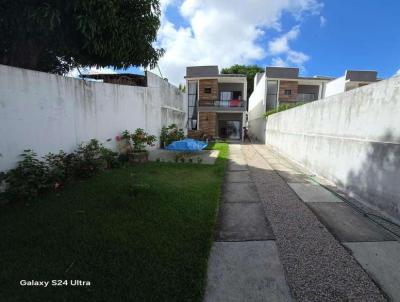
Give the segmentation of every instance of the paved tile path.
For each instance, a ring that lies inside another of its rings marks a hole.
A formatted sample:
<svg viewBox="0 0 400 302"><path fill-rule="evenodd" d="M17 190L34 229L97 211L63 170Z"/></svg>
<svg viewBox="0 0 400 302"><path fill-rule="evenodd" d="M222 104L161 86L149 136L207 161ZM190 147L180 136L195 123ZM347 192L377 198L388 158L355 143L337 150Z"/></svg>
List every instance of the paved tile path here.
<svg viewBox="0 0 400 302"><path fill-rule="evenodd" d="M339 198L314 182L294 165L264 145L230 145L230 160L225 179L214 243L210 256L205 301L386 301L385 295L394 301L400 301L400 243L391 235L355 211ZM382 293L376 283L382 288Z"/></svg>
<svg viewBox="0 0 400 302"><path fill-rule="evenodd" d="M292 301L282 265L279 259L278 252L271 228L267 220L254 183L251 179L249 171L240 145L230 144L230 158L224 184L217 224L215 238L209 261L207 286L204 300L220 302L227 301Z"/></svg>
<svg viewBox="0 0 400 302"><path fill-rule="evenodd" d="M393 236L357 212L341 199L316 183L295 165L264 145L247 145L243 147L252 177L255 182L275 236L279 252L294 298L298 301L385 301L387 296L394 301L400 301L400 275L399 264L400 245Z"/></svg>

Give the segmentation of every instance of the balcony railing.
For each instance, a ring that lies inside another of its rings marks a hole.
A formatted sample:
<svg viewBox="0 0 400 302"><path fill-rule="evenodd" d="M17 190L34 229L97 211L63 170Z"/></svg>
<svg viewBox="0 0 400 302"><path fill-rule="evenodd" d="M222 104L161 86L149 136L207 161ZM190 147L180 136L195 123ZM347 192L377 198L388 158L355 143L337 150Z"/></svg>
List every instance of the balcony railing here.
<svg viewBox="0 0 400 302"><path fill-rule="evenodd" d="M314 101L318 99L317 95L314 93L299 93L298 92L296 101L299 102L309 102Z"/></svg>
<svg viewBox="0 0 400 302"><path fill-rule="evenodd" d="M202 100L199 101L199 106L202 107L210 107L229 108L244 108L246 105L246 101L234 99L230 100L212 100L208 101Z"/></svg>

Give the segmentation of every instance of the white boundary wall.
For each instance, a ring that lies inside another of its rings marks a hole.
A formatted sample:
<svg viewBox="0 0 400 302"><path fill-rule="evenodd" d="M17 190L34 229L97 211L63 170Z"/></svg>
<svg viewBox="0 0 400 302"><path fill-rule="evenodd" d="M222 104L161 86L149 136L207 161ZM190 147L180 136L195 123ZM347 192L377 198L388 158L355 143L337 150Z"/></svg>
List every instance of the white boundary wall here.
<svg viewBox="0 0 400 302"><path fill-rule="evenodd" d="M266 143L274 147L278 151L317 174L333 182L341 188L356 196L373 207L382 211L389 216L400 222L400 75L390 79L369 85L269 116L267 120L266 131Z"/></svg>
<svg viewBox="0 0 400 302"><path fill-rule="evenodd" d="M0 65L0 171L14 167L20 153L25 149L32 149L41 156L49 152L57 152L62 149L67 152L74 150L79 143L95 138L111 148L116 148L115 137L122 131L126 129L132 131L139 127L158 137L162 126L175 123L184 129L186 124L186 109L184 97L177 88L152 73L147 72L148 87L142 87L92 82L40 72ZM112 142L106 142L110 137Z"/></svg>

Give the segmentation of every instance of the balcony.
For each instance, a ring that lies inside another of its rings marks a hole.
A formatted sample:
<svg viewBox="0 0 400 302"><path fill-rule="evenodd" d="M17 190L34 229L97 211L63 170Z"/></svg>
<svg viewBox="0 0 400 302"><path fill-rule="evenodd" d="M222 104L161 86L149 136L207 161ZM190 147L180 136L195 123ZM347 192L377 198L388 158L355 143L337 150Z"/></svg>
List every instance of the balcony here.
<svg viewBox="0 0 400 302"><path fill-rule="evenodd" d="M199 103L199 111L245 111L246 109L246 101L235 99L231 99L233 100L200 100Z"/></svg>
<svg viewBox="0 0 400 302"><path fill-rule="evenodd" d="M296 102L310 102L314 101L318 99L317 95L314 93L298 93L297 95Z"/></svg>

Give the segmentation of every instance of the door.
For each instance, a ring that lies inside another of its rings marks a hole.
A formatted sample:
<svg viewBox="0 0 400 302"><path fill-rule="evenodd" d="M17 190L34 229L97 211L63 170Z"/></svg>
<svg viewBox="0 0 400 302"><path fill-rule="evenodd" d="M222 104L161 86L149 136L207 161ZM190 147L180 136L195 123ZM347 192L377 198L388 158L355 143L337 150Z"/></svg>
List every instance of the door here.
<svg viewBox="0 0 400 302"><path fill-rule="evenodd" d="M234 139L240 140L241 136L241 122L239 121L219 120L219 129L220 131L219 136L223 138Z"/></svg>

